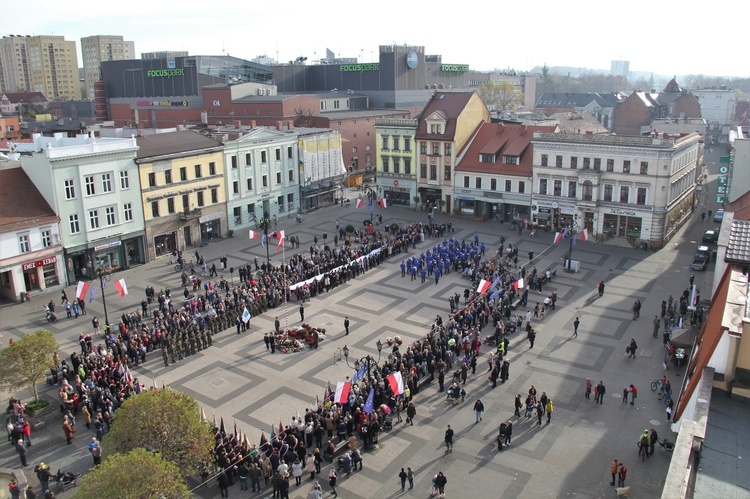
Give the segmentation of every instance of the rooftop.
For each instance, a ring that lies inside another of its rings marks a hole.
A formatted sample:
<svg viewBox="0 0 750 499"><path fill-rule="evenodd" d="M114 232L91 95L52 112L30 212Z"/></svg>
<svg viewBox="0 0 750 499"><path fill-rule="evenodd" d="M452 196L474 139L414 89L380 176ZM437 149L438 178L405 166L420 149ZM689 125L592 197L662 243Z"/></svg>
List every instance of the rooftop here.
<svg viewBox="0 0 750 499"><path fill-rule="evenodd" d="M222 143L204 135L188 130L182 130L180 131L157 134L137 138L137 142L139 149L136 157L139 162L147 158L171 155L191 155L191 153L204 153L212 149L220 147Z"/></svg>
<svg viewBox="0 0 750 499"><path fill-rule="evenodd" d="M29 228L59 222L58 217L22 168L10 168L8 169L0 169L0 233L12 232Z"/></svg>

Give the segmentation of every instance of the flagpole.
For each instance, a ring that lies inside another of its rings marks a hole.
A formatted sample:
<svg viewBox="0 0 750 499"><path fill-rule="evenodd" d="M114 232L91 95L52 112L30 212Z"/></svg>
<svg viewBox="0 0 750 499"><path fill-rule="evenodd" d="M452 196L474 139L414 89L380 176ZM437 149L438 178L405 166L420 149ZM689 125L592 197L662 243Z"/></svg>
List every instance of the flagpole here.
<svg viewBox="0 0 750 499"><path fill-rule="evenodd" d="M101 292L102 296L103 308L104 308L106 332L108 333L110 328L110 324L108 318L108 314L106 302L105 286L105 282L109 282L111 279L111 274L107 271L103 269L99 266L96 271L98 277L100 281Z"/></svg>

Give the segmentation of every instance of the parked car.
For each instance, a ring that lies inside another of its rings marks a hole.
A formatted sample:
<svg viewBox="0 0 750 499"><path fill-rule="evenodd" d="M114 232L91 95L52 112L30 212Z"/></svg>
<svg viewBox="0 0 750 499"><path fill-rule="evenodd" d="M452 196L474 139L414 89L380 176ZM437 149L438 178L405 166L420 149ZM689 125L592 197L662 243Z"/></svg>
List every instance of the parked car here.
<svg viewBox="0 0 750 499"><path fill-rule="evenodd" d="M702 241L703 243L712 244L716 243L718 240L719 234L719 230L708 230L703 233Z"/></svg>
<svg viewBox="0 0 750 499"><path fill-rule="evenodd" d="M696 250L691 266L692 270L702 271L706 270L706 267L709 262L710 258L710 249L706 246L699 246Z"/></svg>
<svg viewBox="0 0 750 499"><path fill-rule="evenodd" d="M714 215L713 221L716 223L721 223L723 220L724 213L724 209L718 209Z"/></svg>

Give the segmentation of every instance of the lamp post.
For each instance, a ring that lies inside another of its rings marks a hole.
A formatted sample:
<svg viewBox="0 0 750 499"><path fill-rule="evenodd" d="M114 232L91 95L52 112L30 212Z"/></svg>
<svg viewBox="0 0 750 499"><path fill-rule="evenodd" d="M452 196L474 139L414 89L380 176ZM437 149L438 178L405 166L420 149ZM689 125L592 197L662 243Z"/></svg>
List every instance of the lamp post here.
<svg viewBox="0 0 750 499"><path fill-rule="evenodd" d="M377 196L376 192L371 188L367 187L366 195L369 201L370 215L370 222L372 223L373 219L374 205L374 200Z"/></svg>
<svg viewBox="0 0 750 499"><path fill-rule="evenodd" d="M108 315L106 302L105 283L111 281L111 273L110 271L99 266L96 270L96 274L99 279L103 305L105 317L105 327L107 334L110 328L110 324L108 319Z"/></svg>
<svg viewBox="0 0 750 499"><path fill-rule="evenodd" d="M569 249L567 261L567 265L566 267L568 271L572 271L572 253L574 236L574 232L579 228L576 222L578 218L578 214L574 214L568 226L569 232Z"/></svg>
<svg viewBox="0 0 750 499"><path fill-rule="evenodd" d="M368 384L371 384L372 378L371 371L373 363L377 366L380 360L383 346L382 341L378 339L376 345L378 352L378 358L376 362L372 356L368 355L359 359L355 359L353 367L348 361L350 350L346 344L342 350L347 365L358 372L363 362L366 362Z"/></svg>
<svg viewBox="0 0 750 499"><path fill-rule="evenodd" d="M270 221L268 212L264 210L263 215L259 223L259 226L262 230L264 235L264 239L266 247L267 257L267 265L271 266L270 265L270 253L269 248L270 240L269 242L268 232L270 225Z"/></svg>

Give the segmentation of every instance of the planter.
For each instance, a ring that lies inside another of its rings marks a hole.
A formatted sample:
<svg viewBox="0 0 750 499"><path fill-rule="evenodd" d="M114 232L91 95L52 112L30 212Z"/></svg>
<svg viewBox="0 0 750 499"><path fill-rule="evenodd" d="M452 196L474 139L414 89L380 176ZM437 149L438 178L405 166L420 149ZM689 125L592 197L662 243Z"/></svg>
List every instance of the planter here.
<svg viewBox="0 0 750 499"><path fill-rule="evenodd" d="M41 399L38 401L32 401L26 405L25 413L32 417L39 417L39 416L54 410L54 404L46 399Z"/></svg>

